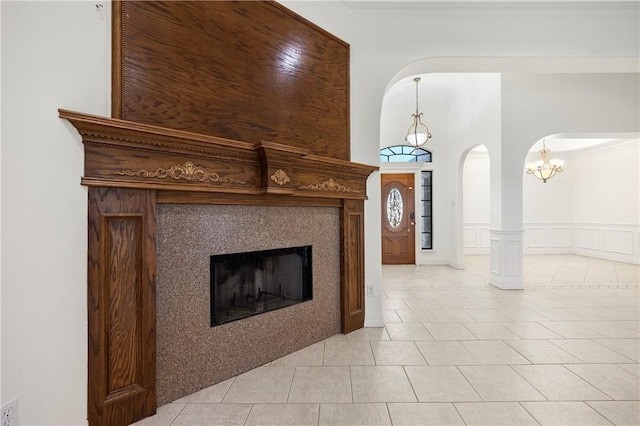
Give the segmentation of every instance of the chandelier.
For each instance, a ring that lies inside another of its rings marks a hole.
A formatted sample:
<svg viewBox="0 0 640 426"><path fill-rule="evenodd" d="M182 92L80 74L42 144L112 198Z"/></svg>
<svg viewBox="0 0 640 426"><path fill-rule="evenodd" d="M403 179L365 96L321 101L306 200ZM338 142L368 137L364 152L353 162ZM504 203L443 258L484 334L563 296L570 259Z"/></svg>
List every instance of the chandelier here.
<svg viewBox="0 0 640 426"><path fill-rule="evenodd" d="M419 111L418 98L418 84L421 79L417 77L413 79L416 84L416 110L415 114L412 114L413 122L409 128L405 139L409 144L415 147L418 147L426 143L428 139L432 137L427 126L423 123L421 119L422 115Z"/></svg>
<svg viewBox="0 0 640 426"><path fill-rule="evenodd" d="M543 140L543 148L540 152L541 156L541 160L539 160L526 164L527 174L531 174L545 183L558 173L563 171L564 162L563 160L553 159L549 160L549 151L546 147L544 139Z"/></svg>

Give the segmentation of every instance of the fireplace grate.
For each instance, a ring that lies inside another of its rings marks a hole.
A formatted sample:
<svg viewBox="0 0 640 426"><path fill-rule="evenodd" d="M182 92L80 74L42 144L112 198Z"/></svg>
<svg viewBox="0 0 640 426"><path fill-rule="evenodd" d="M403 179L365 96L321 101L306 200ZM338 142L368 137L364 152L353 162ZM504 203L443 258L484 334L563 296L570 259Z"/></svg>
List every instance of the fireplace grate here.
<svg viewBox="0 0 640 426"><path fill-rule="evenodd" d="M250 252L216 255L211 256L211 327L303 302L312 299L312 254L311 246L302 246Z"/></svg>

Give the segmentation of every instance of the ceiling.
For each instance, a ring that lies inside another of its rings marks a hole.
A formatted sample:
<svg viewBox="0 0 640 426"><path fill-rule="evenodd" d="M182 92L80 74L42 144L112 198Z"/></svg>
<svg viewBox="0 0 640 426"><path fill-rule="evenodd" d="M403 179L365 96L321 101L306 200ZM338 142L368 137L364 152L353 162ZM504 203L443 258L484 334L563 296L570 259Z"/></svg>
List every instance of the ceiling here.
<svg viewBox="0 0 640 426"><path fill-rule="evenodd" d="M482 77L490 73L432 73L408 77L399 81L390 88L385 95L383 102L385 106L406 111L406 123L382 123L382 126L398 127L393 133L403 134L411 120L411 114L415 111L416 89L415 77L422 78L418 84L419 92L419 108L421 112L438 108L447 108L464 97L471 87L477 84L482 84ZM615 144L638 139L638 134L562 134L550 135L545 138L547 148L552 152L573 151L589 148L598 145ZM532 146L530 151L536 152L542 149L543 141L539 140ZM423 120L431 129L433 124L429 119L426 113ZM484 145L473 149L477 152L486 151ZM381 141L381 145L388 146L385 142Z"/></svg>
<svg viewBox="0 0 640 426"><path fill-rule="evenodd" d="M637 3L637 0L564 0L560 1L556 0L445 0L401 0L397 1L389 0L344 0L339 2L346 7L350 9L367 10L367 9L374 10L384 9L389 10L400 10L426 8L437 6L452 5L462 5L467 4L480 5L484 4L491 5L533 5L537 4L541 5L548 4L590 4Z"/></svg>

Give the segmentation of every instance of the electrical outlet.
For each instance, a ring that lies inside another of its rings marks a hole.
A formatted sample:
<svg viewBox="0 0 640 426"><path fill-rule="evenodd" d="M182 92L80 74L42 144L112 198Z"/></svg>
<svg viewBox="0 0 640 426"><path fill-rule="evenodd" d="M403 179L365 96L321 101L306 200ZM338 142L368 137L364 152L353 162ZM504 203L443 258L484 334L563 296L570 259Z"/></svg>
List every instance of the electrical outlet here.
<svg viewBox="0 0 640 426"><path fill-rule="evenodd" d="M2 405L2 426L18 426L18 402L17 398L15 398Z"/></svg>
<svg viewBox="0 0 640 426"><path fill-rule="evenodd" d="M367 296L369 297L373 297L374 293L373 288L373 286L367 286Z"/></svg>

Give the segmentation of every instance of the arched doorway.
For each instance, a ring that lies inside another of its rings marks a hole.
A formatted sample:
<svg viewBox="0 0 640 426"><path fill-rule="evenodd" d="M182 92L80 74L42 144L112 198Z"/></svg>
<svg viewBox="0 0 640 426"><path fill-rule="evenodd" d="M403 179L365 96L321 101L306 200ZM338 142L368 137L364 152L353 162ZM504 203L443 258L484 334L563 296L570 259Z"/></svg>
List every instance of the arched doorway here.
<svg viewBox="0 0 640 426"><path fill-rule="evenodd" d="M461 159L462 167L462 188L461 192L462 218L460 226L462 230L462 249L464 268L484 276L488 276L488 269L486 268L487 258L490 253L490 235L489 231L491 218L490 175L490 158L486 145L479 145L468 151Z"/></svg>

